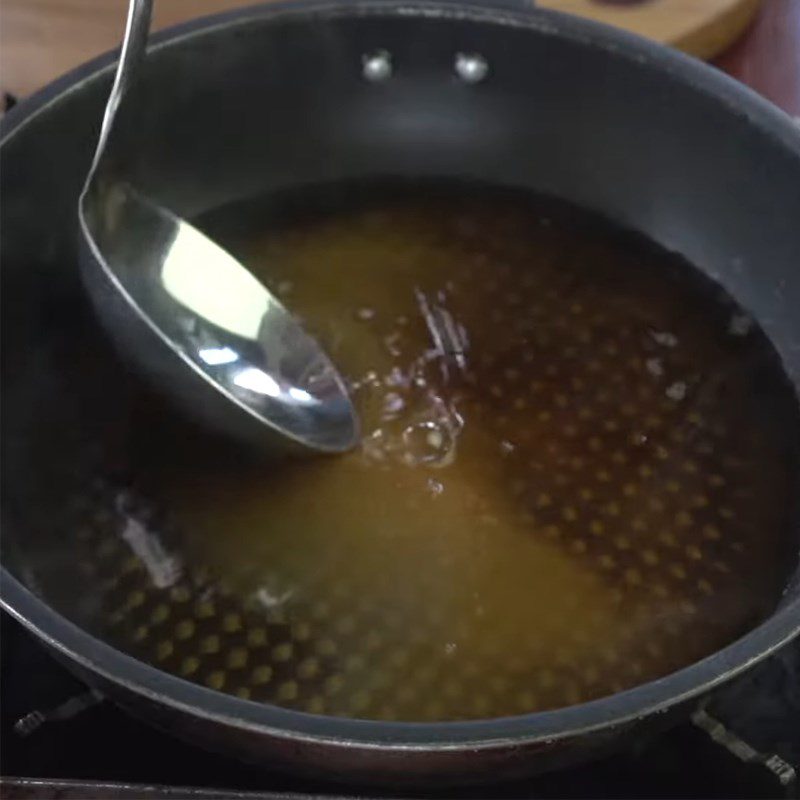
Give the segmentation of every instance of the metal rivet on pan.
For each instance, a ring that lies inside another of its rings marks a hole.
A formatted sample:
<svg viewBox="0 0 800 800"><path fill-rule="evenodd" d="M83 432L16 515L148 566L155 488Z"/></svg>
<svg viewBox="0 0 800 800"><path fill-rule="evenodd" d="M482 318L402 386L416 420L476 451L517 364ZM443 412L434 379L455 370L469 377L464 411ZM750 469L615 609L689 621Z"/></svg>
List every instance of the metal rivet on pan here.
<svg viewBox="0 0 800 800"><path fill-rule="evenodd" d="M489 71L489 66L487 61L482 55L475 53L459 53L456 55L454 68L457 75L460 79L467 83L477 83L485 79Z"/></svg>
<svg viewBox="0 0 800 800"><path fill-rule="evenodd" d="M386 80L392 76L392 62L390 53L385 50L378 50L362 56L362 73L365 79L371 82L381 82Z"/></svg>

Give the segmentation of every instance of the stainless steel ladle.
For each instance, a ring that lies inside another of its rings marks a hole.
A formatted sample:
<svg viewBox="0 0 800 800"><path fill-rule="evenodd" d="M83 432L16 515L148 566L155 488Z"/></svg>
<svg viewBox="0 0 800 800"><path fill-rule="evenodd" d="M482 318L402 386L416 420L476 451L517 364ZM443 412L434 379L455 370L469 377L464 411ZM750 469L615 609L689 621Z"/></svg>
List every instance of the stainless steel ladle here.
<svg viewBox="0 0 800 800"><path fill-rule="evenodd" d="M126 29L114 83L107 102L96 152L78 205L84 282L102 321L125 354L190 413L224 433L260 447L337 453L351 448L359 441L358 420L343 380L319 345L281 304L243 265L194 227L133 189L104 156L117 113L144 59L152 12L152 0L130 0Z"/></svg>

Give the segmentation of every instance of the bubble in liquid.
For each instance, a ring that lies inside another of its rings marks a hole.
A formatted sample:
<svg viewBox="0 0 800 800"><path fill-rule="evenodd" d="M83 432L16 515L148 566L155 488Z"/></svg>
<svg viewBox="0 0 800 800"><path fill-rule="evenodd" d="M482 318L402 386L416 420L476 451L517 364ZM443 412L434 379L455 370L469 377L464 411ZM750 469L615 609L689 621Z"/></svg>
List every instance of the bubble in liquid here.
<svg viewBox="0 0 800 800"><path fill-rule="evenodd" d="M368 321L372 320L375 316L375 310L371 308L366 307L358 308L355 313L358 320L363 321Z"/></svg>
<svg viewBox="0 0 800 800"><path fill-rule="evenodd" d="M441 494L444 490L444 484L440 481L438 481L432 478L429 478L426 485L430 494L435 497Z"/></svg>
<svg viewBox="0 0 800 800"><path fill-rule="evenodd" d="M677 402L683 400L686 396L688 387L684 381L677 381L672 384L665 390L665 394L669 399Z"/></svg>
<svg viewBox="0 0 800 800"><path fill-rule="evenodd" d="M434 466L445 466L454 460L456 446L456 439L448 427L438 422L432 421L422 421L407 426L402 433L402 440L404 448L402 459L409 466L423 465Z"/></svg>

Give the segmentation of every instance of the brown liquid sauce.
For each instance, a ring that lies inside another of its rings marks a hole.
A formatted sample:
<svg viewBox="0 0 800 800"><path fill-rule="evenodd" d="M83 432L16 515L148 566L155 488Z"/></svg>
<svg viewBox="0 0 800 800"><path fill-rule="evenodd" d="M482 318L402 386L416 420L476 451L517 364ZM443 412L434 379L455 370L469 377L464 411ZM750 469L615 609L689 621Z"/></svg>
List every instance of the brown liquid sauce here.
<svg viewBox="0 0 800 800"><path fill-rule="evenodd" d="M377 719L450 720L510 715L570 705L632 687L685 666L733 640L770 611L781 593L793 476L779 394L786 391L772 350L747 315L681 259L581 212L524 194L464 185L346 191L330 197L315 191L271 205L247 204L211 215L204 225L303 318L348 378L362 417L364 445L347 456L264 464L179 426L156 444L137 442L135 485L170 513L174 529L166 546L181 565L179 581L131 600L138 589L126 579L113 585L117 610L112 634L131 651L187 678L252 699L318 713Z"/></svg>

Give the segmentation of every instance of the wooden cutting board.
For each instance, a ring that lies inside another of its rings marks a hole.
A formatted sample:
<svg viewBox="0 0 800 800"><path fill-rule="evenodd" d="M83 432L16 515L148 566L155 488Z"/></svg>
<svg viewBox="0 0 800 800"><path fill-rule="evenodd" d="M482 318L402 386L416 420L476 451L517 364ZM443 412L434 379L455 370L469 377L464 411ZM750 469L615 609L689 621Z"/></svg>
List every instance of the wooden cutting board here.
<svg viewBox="0 0 800 800"><path fill-rule="evenodd" d="M678 48L701 58L711 58L733 43L753 20L762 0L537 0L540 6L578 15L616 26Z"/></svg>
<svg viewBox="0 0 800 800"><path fill-rule="evenodd" d="M3 90L19 96L25 96L61 74L94 56L119 44L127 0L0 0L0 80ZM743 30L756 12L761 0L537 0L543 6L589 17L620 26L703 57L710 57L732 42ZM162 27L206 14L251 4L256 0L161 0L156 3L155 27Z"/></svg>

